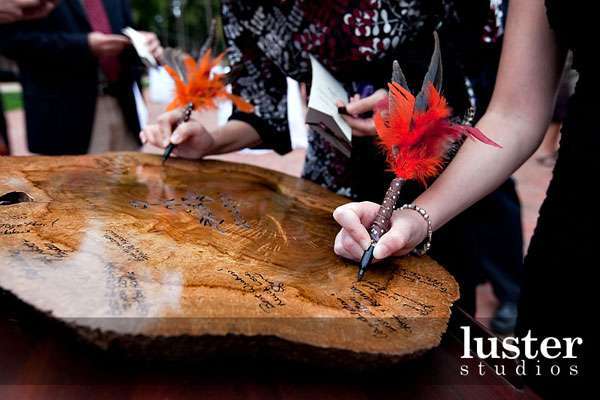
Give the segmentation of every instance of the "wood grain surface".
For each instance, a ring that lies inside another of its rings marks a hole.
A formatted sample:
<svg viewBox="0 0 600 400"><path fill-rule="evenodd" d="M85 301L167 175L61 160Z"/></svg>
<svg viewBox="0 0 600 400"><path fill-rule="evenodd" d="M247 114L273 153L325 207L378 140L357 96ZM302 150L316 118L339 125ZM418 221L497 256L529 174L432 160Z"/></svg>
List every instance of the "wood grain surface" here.
<svg viewBox="0 0 600 400"><path fill-rule="evenodd" d="M338 228L330 215L335 207L348 201L306 181L252 166L213 161L193 162L172 159L163 167L158 156L131 153L114 153L97 156L0 158L0 288L47 315L67 324L83 337L101 347L176 358L228 350L256 352L267 348L283 357L297 358L354 356L395 361L437 346L447 327L451 305L458 297L458 285L451 275L428 257L396 259L370 268L363 282L356 282L356 265L336 257L331 248Z"/></svg>

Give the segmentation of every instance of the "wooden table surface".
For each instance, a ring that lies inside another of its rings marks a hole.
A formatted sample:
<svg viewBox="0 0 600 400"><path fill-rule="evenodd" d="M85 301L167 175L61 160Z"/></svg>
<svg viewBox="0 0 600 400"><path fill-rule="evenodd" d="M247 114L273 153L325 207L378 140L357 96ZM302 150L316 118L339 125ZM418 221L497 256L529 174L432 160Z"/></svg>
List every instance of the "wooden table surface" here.
<svg viewBox="0 0 600 400"><path fill-rule="evenodd" d="M372 269L364 282L355 282L356 266L334 256L331 248L337 228L330 215L334 207L346 201L309 182L259 168L213 161L196 163L174 160L161 167L158 157L133 153L118 153L99 156L0 158L0 381L3 385L0 398L80 398L84 397L169 398L207 394L225 398L375 398L403 394L410 398L517 398L527 395L493 375L460 377L462 344L450 333L439 345L459 291L456 282L443 268L427 257L397 259Z"/></svg>

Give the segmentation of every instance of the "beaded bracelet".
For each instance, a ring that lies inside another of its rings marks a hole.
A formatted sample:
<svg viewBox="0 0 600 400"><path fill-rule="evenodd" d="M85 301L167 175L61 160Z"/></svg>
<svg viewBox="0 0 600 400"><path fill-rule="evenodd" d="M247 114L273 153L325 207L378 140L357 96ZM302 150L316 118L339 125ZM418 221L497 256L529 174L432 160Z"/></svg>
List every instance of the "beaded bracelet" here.
<svg viewBox="0 0 600 400"><path fill-rule="evenodd" d="M431 247L432 235L433 232L431 219L426 210L414 204L405 204L399 208L402 210L412 210L418 212L421 216L427 223L427 237L424 241L420 248L416 248L411 252L416 255L421 256L425 254L429 251Z"/></svg>

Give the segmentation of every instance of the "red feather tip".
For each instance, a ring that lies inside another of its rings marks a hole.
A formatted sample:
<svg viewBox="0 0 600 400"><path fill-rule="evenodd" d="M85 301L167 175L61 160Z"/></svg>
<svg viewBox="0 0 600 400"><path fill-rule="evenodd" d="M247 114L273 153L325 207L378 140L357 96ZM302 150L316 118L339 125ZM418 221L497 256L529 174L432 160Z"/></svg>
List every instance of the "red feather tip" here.
<svg viewBox="0 0 600 400"><path fill-rule="evenodd" d="M451 145L465 134L472 138L493 146L501 147L475 128L459 125L449 121L451 111L446 100L431 83L428 89L428 105L425 111L415 111L415 97L406 89L396 82L389 84L389 97L387 107L379 105L374 118L377 132L383 146L386 150L388 163L397 177L407 180L416 180L425 185L429 179L438 175L443 167L444 158Z"/></svg>
<svg viewBox="0 0 600 400"><path fill-rule="evenodd" d="M253 106L249 103L239 96L229 93L226 87L225 74L211 74L212 68L220 64L224 55L223 53L214 58L211 55L211 51L207 50L203 55L198 63L191 57L187 56L185 60L185 66L188 78L187 83L182 80L178 73L174 71L171 67L165 66L166 70L175 82L175 99L168 105L167 110L171 110L186 106L187 104L192 103L195 110L216 108L216 100L230 99L238 109L243 112L253 112Z"/></svg>

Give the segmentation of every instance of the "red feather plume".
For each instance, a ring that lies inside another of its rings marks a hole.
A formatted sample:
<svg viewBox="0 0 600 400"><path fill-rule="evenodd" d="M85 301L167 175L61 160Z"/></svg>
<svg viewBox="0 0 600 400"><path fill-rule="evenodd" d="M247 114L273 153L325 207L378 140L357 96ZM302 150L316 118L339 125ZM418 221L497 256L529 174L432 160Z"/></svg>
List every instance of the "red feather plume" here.
<svg viewBox="0 0 600 400"><path fill-rule="evenodd" d="M428 101L426 111L419 111L415 109L415 97L409 91L396 82L391 82L389 86L389 99L380 106L374 117L375 126L383 146L386 150L388 163L397 177L407 180L416 180L425 185L429 179L436 176L440 173L444 163L444 158L451 144L466 134L472 138L493 146L500 147L476 128L461 125L450 122L451 111L446 100L431 83L428 87Z"/></svg>

